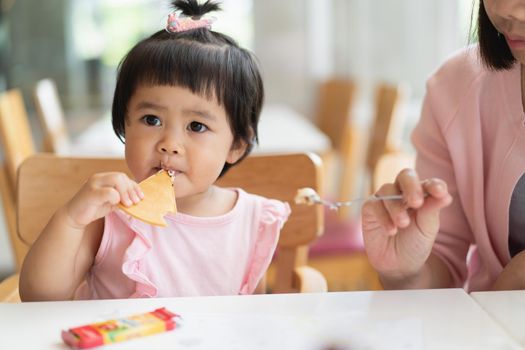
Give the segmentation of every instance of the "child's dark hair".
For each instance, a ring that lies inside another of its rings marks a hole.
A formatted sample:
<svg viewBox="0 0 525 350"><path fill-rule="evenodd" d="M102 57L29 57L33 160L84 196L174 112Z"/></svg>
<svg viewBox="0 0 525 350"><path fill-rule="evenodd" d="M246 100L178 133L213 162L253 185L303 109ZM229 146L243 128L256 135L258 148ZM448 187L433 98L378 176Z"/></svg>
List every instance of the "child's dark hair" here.
<svg viewBox="0 0 525 350"><path fill-rule="evenodd" d="M512 67L516 60L513 55L506 41L504 36L500 34L490 20L485 9L483 0L479 0L478 26L477 27L478 34L480 55L483 62L489 69L497 70L508 69Z"/></svg>
<svg viewBox="0 0 525 350"><path fill-rule="evenodd" d="M114 132L125 143L125 127L128 103L137 87L142 84L176 86L188 88L194 93L210 98L215 97L220 105L224 106L234 138L233 145L238 146L243 142L247 144L246 151L239 161L250 153L254 144L258 142L258 132L257 127L264 97L264 89L256 58L248 51L242 48L229 36L215 32L207 28L200 28L173 33L163 29L136 44L119 64L112 109L112 121ZM209 0L200 5L196 0L173 0L173 8L181 11L183 15L197 19L209 12L221 9L217 3ZM220 176L222 176L231 165L225 164Z"/></svg>

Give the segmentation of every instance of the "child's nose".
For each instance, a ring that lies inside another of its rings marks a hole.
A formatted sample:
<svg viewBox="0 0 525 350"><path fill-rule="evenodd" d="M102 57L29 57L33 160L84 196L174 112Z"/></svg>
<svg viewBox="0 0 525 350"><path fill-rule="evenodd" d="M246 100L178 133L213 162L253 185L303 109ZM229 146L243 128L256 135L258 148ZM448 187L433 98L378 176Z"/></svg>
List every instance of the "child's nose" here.
<svg viewBox="0 0 525 350"><path fill-rule="evenodd" d="M183 147L180 141L178 141L175 139L168 137L166 137L158 143L157 150L161 153L170 155L174 154L178 154L179 155L183 154Z"/></svg>
<svg viewBox="0 0 525 350"><path fill-rule="evenodd" d="M180 152L176 149L172 149L164 148L165 147L161 148L161 152L164 153L170 153L177 154Z"/></svg>

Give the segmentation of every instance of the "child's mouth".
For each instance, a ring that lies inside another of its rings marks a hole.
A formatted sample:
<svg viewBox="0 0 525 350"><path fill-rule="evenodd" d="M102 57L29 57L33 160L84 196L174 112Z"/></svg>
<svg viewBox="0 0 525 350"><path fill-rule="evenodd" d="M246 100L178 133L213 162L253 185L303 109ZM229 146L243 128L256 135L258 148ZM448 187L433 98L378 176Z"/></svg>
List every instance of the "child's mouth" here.
<svg viewBox="0 0 525 350"><path fill-rule="evenodd" d="M155 167L155 172L161 171L162 170L166 170L164 171L168 172L169 176L173 178L174 177L182 173L181 171L171 168L163 166L158 166L160 167Z"/></svg>

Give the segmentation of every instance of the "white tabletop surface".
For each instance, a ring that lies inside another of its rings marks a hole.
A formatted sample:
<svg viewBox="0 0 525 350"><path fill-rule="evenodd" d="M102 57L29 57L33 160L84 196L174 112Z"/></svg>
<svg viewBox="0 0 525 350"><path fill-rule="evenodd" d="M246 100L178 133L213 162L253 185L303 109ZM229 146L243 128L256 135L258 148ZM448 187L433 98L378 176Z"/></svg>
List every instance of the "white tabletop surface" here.
<svg viewBox="0 0 525 350"><path fill-rule="evenodd" d="M328 137L323 133L310 121L305 117L286 105L280 104L269 104L264 107L261 113L258 129L259 133L259 143L258 147L254 149L254 153L302 152L312 152L321 154L331 149L331 143Z"/></svg>
<svg viewBox="0 0 525 350"><path fill-rule="evenodd" d="M476 292L470 293L474 300L506 330L525 348L525 291L499 291L497 292Z"/></svg>
<svg viewBox="0 0 525 350"><path fill-rule="evenodd" d="M254 149L253 153L310 152L321 154L330 149L330 139L311 122L307 118L296 112L291 108L283 104L269 104L264 107L261 113L259 125L259 145ZM115 135L112 128L110 114L106 114L104 117L94 123L75 138L66 153L72 155L119 156L124 156L124 146Z"/></svg>
<svg viewBox="0 0 525 350"><path fill-rule="evenodd" d="M52 302L13 304L0 304L0 349L66 349L60 338L61 330L81 325L151 311L161 306L180 314L184 319L181 327L169 332L111 345L108 349L302 349L310 350L335 349L363 350L380 349L477 349L520 349L519 345L461 289L359 292L218 297Z"/></svg>

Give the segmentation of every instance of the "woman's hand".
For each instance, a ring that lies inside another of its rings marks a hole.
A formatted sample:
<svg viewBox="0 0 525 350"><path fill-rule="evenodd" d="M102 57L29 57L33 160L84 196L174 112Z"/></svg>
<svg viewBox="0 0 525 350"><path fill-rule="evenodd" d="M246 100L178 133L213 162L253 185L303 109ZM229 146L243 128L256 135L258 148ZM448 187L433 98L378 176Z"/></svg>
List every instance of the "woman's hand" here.
<svg viewBox="0 0 525 350"><path fill-rule="evenodd" d="M130 179L126 174L117 172L110 172L108 173L99 173L92 176L77 193L66 205L65 210L69 220L69 224L72 228L83 229L92 222L108 214L119 202L126 206L130 206L139 202L144 198L144 194L136 182Z"/></svg>
<svg viewBox="0 0 525 350"><path fill-rule="evenodd" d="M493 287L494 290L512 290L525 289L525 251L523 251L513 257L510 262L506 265L504 269L497 279Z"/></svg>
<svg viewBox="0 0 525 350"><path fill-rule="evenodd" d="M421 181L415 171L411 169L405 169L399 173L394 184L384 184L375 195L388 195L403 194L403 200L387 201L369 201L364 204L362 210L362 222L365 247L370 262L377 271L386 287L393 286L404 288L410 285L410 281L417 277L430 255L439 227L439 216L441 209L451 204L452 198L448 191L446 183L440 179L434 178Z"/></svg>

